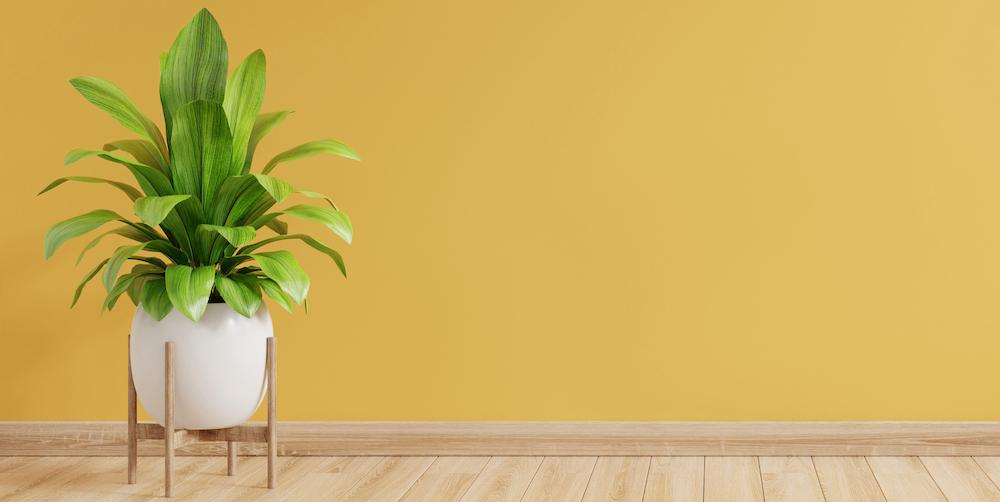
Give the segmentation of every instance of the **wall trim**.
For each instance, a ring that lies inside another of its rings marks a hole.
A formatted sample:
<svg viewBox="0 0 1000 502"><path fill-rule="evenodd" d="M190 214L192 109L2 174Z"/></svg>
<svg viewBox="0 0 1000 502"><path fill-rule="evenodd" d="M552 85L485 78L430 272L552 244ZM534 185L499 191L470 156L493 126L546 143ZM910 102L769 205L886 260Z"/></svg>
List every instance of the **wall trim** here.
<svg viewBox="0 0 1000 502"><path fill-rule="evenodd" d="M394 455L562 455L566 456L597 455L689 455L701 456L749 455L758 456L797 455L843 456L852 455L933 455L937 456L1000 455L1000 422L858 422L280 422L278 432L280 456ZM122 422L0 422L0 456L124 456L126 452L126 424ZM190 443L177 451L182 455L225 455L225 443ZM139 455L162 455L162 441L141 441ZM261 445L241 444L242 454L262 455L266 451Z"/></svg>

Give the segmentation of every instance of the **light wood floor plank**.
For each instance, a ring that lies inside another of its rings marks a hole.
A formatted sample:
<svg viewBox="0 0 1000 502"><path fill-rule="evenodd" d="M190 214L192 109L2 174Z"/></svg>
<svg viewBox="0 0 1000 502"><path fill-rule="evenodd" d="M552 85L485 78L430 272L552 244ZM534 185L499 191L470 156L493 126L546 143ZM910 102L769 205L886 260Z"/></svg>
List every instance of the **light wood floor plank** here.
<svg viewBox="0 0 1000 502"><path fill-rule="evenodd" d="M492 457L462 499L462 502L519 502L542 462L543 457Z"/></svg>
<svg viewBox="0 0 1000 502"><path fill-rule="evenodd" d="M330 457L326 463L307 475L298 482L295 491L285 500L343 500L348 492L356 485L383 460L383 457ZM284 486L283 479L278 477L279 487ZM280 463L284 459L278 459Z"/></svg>
<svg viewBox="0 0 1000 502"><path fill-rule="evenodd" d="M823 502L824 498L814 466L810 457L758 457L765 500L769 502Z"/></svg>
<svg viewBox="0 0 1000 502"><path fill-rule="evenodd" d="M921 460L938 486L950 502L1000 502L1000 491L983 470L971 457L921 457Z"/></svg>
<svg viewBox="0 0 1000 502"><path fill-rule="evenodd" d="M540 466L522 499L527 502L579 502L583 496L598 457L546 457Z"/></svg>
<svg viewBox="0 0 1000 502"><path fill-rule="evenodd" d="M763 502L764 499L758 461L756 457L706 457L704 497L705 502Z"/></svg>
<svg viewBox="0 0 1000 502"><path fill-rule="evenodd" d="M888 502L948 502L926 469L917 457L867 457L868 462Z"/></svg>
<svg viewBox="0 0 1000 502"><path fill-rule="evenodd" d="M459 502L488 462L490 457L439 457L404 495L400 502L412 502L431 501L442 502Z"/></svg>
<svg viewBox="0 0 1000 502"><path fill-rule="evenodd" d="M652 457L645 488L644 502L676 502L699 501L704 498L704 475L705 457Z"/></svg>
<svg viewBox="0 0 1000 502"><path fill-rule="evenodd" d="M976 462L985 472L989 478L993 481L995 485L1000 486L1000 457L986 456L973 457Z"/></svg>
<svg viewBox="0 0 1000 502"><path fill-rule="evenodd" d="M861 457L814 457L814 462L826 502L886 502L882 492L865 458Z"/></svg>
<svg viewBox="0 0 1000 502"><path fill-rule="evenodd" d="M437 457L386 457L359 481L343 498L343 502L396 502L433 463Z"/></svg>
<svg viewBox="0 0 1000 502"><path fill-rule="evenodd" d="M587 502L642 502L646 478L650 465L650 457L600 457L597 461L585 492L583 500Z"/></svg>

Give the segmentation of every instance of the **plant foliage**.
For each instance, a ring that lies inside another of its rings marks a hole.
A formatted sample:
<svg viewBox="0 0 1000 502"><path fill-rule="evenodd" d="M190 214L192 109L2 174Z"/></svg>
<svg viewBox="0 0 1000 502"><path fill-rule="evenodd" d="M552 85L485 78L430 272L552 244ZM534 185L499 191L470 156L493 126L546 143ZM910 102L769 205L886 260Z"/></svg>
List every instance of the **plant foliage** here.
<svg viewBox="0 0 1000 502"><path fill-rule="evenodd" d="M203 8L181 32L161 61L160 92L166 135L114 83L95 77L79 77L69 81L81 95L139 137L108 142L99 149L78 149L67 153L65 164L93 157L125 167L137 185L104 178L80 176L60 177L45 187L40 195L70 181L109 185L121 191L131 202L135 219L109 209L99 209L55 223L45 235L44 254L47 259L67 241L114 222L120 226L96 236L82 251L78 261L104 237L112 234L135 242L121 246L84 276L73 296L74 306L87 282L100 275L107 294L102 308L111 309L123 293L159 320L175 309L196 322L210 302L224 302L244 316L253 316L265 295L286 309L305 301L311 282L291 252L272 248L277 244L296 239L329 256L346 277L344 261L336 251L310 235L287 233L286 216L320 223L349 245L354 234L350 219L327 196L301 189L269 174L280 163L323 153L359 161L357 154L346 145L331 139L308 142L280 153L252 173L253 155L261 139L290 114L286 111L260 113L265 89L266 58L261 50L254 51L228 76L228 49L216 19ZM324 205L295 204L282 208L273 208L295 193ZM280 235L261 238L264 227Z"/></svg>

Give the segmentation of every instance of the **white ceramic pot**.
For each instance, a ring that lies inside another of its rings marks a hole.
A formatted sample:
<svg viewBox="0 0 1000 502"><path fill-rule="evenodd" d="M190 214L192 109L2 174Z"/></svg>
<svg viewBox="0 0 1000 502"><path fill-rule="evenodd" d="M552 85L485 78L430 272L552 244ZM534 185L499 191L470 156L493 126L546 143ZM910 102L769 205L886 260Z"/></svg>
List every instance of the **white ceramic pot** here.
<svg viewBox="0 0 1000 502"><path fill-rule="evenodd" d="M133 378L138 397L149 414L160 424L164 424L164 348L167 341L174 341L175 395L174 419L176 428L195 430L226 428L242 424L253 415L261 402L265 391L266 338L273 336L272 321L264 304L252 318L243 317L224 303L208 304L203 317L197 322L193 322L174 309L163 320L157 321L140 307L136 310L132 324L130 350Z"/></svg>

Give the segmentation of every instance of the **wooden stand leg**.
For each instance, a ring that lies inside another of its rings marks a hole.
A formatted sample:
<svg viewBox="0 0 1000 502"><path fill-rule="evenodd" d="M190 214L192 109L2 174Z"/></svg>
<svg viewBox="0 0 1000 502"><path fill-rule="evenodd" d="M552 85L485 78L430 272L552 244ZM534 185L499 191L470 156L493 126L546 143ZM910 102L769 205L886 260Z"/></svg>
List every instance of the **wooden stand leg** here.
<svg viewBox="0 0 1000 502"><path fill-rule="evenodd" d="M268 461L268 488L273 489L276 485L277 442L276 425L276 358L275 337L267 337L266 367L268 390L268 412L267 435Z"/></svg>
<svg viewBox="0 0 1000 502"><path fill-rule="evenodd" d="M174 445L175 436L174 419L174 342L165 342L165 383L164 387L165 391L164 400L165 406L164 410L165 424L164 432L165 446L165 497L172 497L173 473Z"/></svg>
<svg viewBox="0 0 1000 502"><path fill-rule="evenodd" d="M229 476L235 475L237 458L238 442L231 440L227 441L228 451L227 474Z"/></svg>
<svg viewBox="0 0 1000 502"><path fill-rule="evenodd" d="M130 335L129 338L128 371L128 484L136 484L137 457L137 399L132 374L130 358Z"/></svg>

